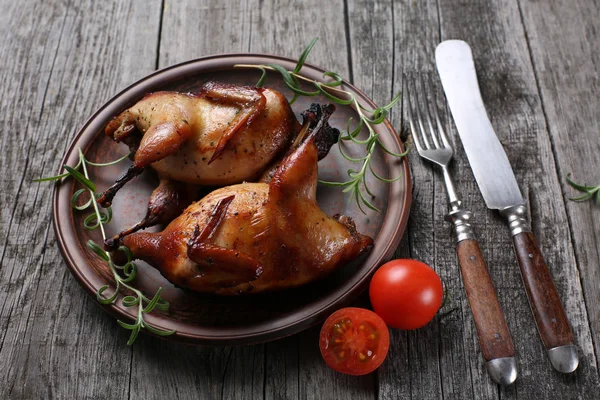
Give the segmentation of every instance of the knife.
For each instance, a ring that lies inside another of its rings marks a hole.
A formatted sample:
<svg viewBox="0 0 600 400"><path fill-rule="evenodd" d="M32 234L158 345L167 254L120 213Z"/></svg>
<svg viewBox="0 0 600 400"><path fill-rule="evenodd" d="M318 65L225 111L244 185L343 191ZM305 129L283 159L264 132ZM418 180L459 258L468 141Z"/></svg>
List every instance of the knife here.
<svg viewBox="0 0 600 400"><path fill-rule="evenodd" d="M525 203L506 154L494 131L486 112L480 92L471 50L466 42L458 40L450 40L440 43L436 49L436 64L453 118L478 185L488 208L498 210L508 223L526 292L535 319L539 334L554 368L563 373L570 373L576 370L579 362L578 355L578 348L574 343L574 336L550 274L535 238L532 233L526 212Z"/></svg>

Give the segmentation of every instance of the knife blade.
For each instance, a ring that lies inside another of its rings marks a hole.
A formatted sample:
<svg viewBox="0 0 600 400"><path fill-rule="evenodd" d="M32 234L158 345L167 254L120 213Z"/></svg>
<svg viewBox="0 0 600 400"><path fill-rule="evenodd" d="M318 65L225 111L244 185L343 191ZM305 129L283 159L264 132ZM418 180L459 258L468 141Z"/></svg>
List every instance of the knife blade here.
<svg viewBox="0 0 600 400"><path fill-rule="evenodd" d="M528 299L535 319L539 334L554 368L563 373L573 372L578 366L578 349L574 342L574 336L548 269L535 238L531 232L530 223L526 214L525 203L518 186L517 181L507 156L490 122L481 96L471 49L466 42L458 40L450 40L440 43L436 49L436 64L449 107L475 178L488 208L499 210L508 222Z"/></svg>

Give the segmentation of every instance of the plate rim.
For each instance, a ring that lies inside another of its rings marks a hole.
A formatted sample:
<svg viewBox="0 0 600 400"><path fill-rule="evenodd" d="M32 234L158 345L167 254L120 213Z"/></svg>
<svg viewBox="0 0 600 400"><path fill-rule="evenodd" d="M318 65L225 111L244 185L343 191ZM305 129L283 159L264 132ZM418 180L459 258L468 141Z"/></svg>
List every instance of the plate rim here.
<svg viewBox="0 0 600 400"><path fill-rule="evenodd" d="M146 331L144 332L166 340L205 345L246 345L274 340L300 332L320 322L328 315L353 301L365 290L372 275L383 262L389 260L398 247L407 227L412 199L412 183L408 158L404 156L401 167L405 189L399 205L403 208L397 226L391 233L392 237L380 252L381 256L377 257L370 271L359 278L345 291L331 302L308 314L278 327L247 333L220 335L201 335L181 332L165 337L158 336ZM61 165L71 165L70 158L76 158L75 145L83 139L91 124L116 103L123 102L122 97L129 92L141 92L146 93L150 90L141 90L146 86L150 85L157 77L179 69L183 71L174 77L180 80L187 67L194 67L199 64L199 70L207 62L206 73L211 73L210 63L215 61L222 62L236 58L267 60L269 62L277 61L295 65L297 60L281 56L262 53L223 53L197 58L163 68L145 76L129 85L114 95L100 106L86 121L72 138L61 159ZM96 289L77 266L77 260L73 258L71 248L75 247L80 253L85 251L76 237L67 238L61 230L63 224L59 220L62 214L61 201L64 195L70 195L69 190L72 185L61 184L62 180L55 183L53 197L53 223L55 235L63 258L72 274L87 294L93 297L96 304L116 318L132 320L133 316L116 302L103 306L95 297ZM375 103L364 92L344 79L342 84L357 94L360 102L375 109ZM391 138L403 152L405 147L397 132L386 117L384 121L385 128L392 133ZM158 322L165 319L149 314L146 319L155 326L162 328ZM306 62L305 67L323 74L326 70ZM225 70L232 67L234 63L223 65L215 70ZM389 206L382 221L386 221L389 211ZM387 201L395 194L390 190ZM169 80L161 78L163 84ZM72 218L68 223L72 225Z"/></svg>

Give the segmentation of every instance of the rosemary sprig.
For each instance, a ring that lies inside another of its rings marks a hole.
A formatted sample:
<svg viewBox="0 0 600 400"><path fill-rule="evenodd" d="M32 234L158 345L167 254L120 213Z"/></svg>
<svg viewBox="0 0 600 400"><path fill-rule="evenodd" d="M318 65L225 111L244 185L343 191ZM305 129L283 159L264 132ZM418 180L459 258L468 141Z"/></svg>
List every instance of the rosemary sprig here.
<svg viewBox="0 0 600 400"><path fill-rule="evenodd" d="M126 265L121 266L115 263L110 254L90 239L86 244L94 253L107 262L115 280L116 287L113 293L107 297L104 292L109 289L109 285L105 285L98 289L96 296L98 301L105 305L115 303L121 290L126 289L134 293L134 295L125 295L121 301L124 307L137 307L135 322L131 324L118 320L120 326L131 331L127 344L132 346L142 328L160 336L173 335L175 331L165 331L154 328L145 321L144 315L151 312L155 309L166 311L170 304L161 297L162 287L160 287L151 299L129 284L135 279L137 272L137 267L132 261L132 255L128 248L120 245L119 250L125 253L127 257ZM71 197L71 206L79 212L93 207L93 212L84 219L84 227L89 230L100 228L103 240L107 240L104 225L109 223L112 218L112 211L110 207L104 212L100 210L96 201L100 194L96 192L96 186L89 178L87 167L89 165L101 167L115 164L127 158L127 155L109 163L94 163L86 159L82 152L79 148L79 160L75 168L65 165L64 169L68 172L58 175L34 180L36 182L55 181L71 176L85 187L78 190ZM79 199L85 192L89 193L89 199L81 205Z"/></svg>
<svg viewBox="0 0 600 400"><path fill-rule="evenodd" d="M310 97L322 95L331 101L339 105L350 106L357 112L359 119L353 128L353 118L348 121L345 135L341 136L339 144L340 152L345 159L351 162L360 164L360 169L349 169L347 173L350 179L342 182L318 181L326 186L344 187L343 192L348 193L357 203L360 210L364 213L363 205L374 211L379 211L367 197L376 197L366 184L367 170L378 180L386 182L393 182L399 180L403 175L390 179L380 176L373 169L371 162L375 149L379 146L382 150L391 155L400 158L406 156L408 149L401 153L395 153L386 148L375 131L374 126L385 121L391 109L400 99L400 93L394 97L389 104L373 109L369 109L362 106L354 94L339 87L343 83L343 79L336 72L328 71L323 74L323 82L308 78L299 74L310 52L318 39L314 38L301 54L294 69L290 71L277 64L237 64L233 67L258 69L263 72L256 85L260 88L264 83L268 70L275 71L281 74L285 84L294 94L289 104L294 103L299 96L306 96ZM349 141L365 147L366 154L358 157L351 157L345 152L343 143ZM300 87L300 80L312 85L314 90L307 91ZM365 127L369 136L365 139L359 139L358 136Z"/></svg>
<svg viewBox="0 0 600 400"><path fill-rule="evenodd" d="M569 185L580 192L584 192L584 194L578 197L570 198L570 200L579 202L594 198L595 203L600 206L600 186L591 186L579 184L572 181L570 177L571 175L569 172L566 176L566 180Z"/></svg>

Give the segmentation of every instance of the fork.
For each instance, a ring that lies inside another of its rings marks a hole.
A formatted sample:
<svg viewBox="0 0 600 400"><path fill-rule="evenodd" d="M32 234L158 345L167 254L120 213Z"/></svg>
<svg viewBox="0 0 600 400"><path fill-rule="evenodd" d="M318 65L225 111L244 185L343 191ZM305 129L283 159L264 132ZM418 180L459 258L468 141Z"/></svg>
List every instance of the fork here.
<svg viewBox="0 0 600 400"><path fill-rule="evenodd" d="M464 208L453 183L448 167L453 157L454 151L443 128L438 112L435 95L430 77L426 80L419 74L421 97L417 88L416 79L408 80L405 75L408 120L413 139L418 152L421 157L441 167L449 201L449 212L445 219L452 223L457 241L456 250L467 296L469 302L478 336L480 346L491 378L498 384L507 385L513 383L517 376L514 346L486 264L470 223L472 213ZM428 92L431 100L427 106L427 96L422 95ZM413 107L417 117L413 119ZM432 123L432 114L436 124Z"/></svg>

